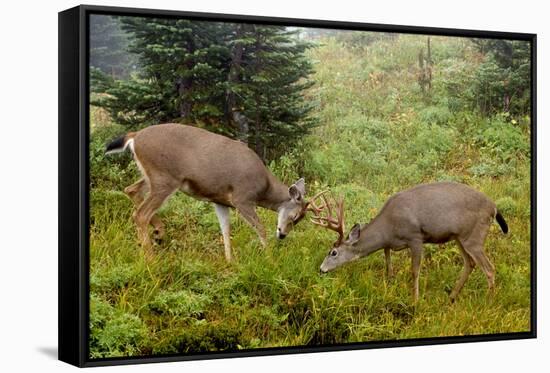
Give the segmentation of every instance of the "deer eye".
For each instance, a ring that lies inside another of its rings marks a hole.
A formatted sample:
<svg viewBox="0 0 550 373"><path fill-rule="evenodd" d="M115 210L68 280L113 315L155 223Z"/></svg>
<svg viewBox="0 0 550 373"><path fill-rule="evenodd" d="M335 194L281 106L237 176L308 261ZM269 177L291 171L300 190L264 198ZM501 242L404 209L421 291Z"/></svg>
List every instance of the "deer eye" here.
<svg viewBox="0 0 550 373"><path fill-rule="evenodd" d="M331 249L330 256L334 257L338 255L338 253L336 249L333 249L332 251Z"/></svg>

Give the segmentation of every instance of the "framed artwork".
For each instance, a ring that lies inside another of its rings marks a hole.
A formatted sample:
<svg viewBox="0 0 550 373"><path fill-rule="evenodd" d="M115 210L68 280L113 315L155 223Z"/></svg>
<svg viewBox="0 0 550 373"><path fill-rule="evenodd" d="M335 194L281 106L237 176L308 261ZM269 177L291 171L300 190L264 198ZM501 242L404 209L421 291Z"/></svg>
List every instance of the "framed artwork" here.
<svg viewBox="0 0 550 373"><path fill-rule="evenodd" d="M59 359L81 367L107 365L531 338L536 337L536 178L536 35L515 33L92 6L80 6L59 13Z"/></svg>

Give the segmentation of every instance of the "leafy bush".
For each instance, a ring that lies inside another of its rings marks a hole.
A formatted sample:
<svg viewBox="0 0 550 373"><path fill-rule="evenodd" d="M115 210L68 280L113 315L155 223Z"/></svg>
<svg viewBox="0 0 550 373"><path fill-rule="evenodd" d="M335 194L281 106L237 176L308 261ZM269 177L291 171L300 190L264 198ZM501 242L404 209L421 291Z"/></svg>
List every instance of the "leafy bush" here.
<svg viewBox="0 0 550 373"><path fill-rule="evenodd" d="M480 147L482 151L488 151L500 161L505 162L521 157L528 157L530 152L530 146L529 139L521 130L518 126L504 120L504 116L497 116L492 119L483 123L479 128L474 138L476 142Z"/></svg>
<svg viewBox="0 0 550 373"><path fill-rule="evenodd" d="M446 154L451 150L455 142L457 133L452 127L444 127L407 118L394 125L375 119L367 119L356 114L346 117L344 122L339 125L340 131L329 133L330 143L323 138L318 139L319 144L312 147L309 153L304 155L309 178L318 179L329 185L335 185L352 181L357 182L371 182L376 179L384 178L385 174L398 176L401 183L408 184L417 183L435 172L443 166Z"/></svg>
<svg viewBox="0 0 550 373"><path fill-rule="evenodd" d="M172 316L187 317L193 317L200 318L209 304L211 303L211 299L207 295L185 290L178 291L161 291L148 305L148 307L151 311L162 314L167 314Z"/></svg>
<svg viewBox="0 0 550 373"><path fill-rule="evenodd" d="M220 324L216 325L210 325L202 323L198 323L191 328L179 330L170 330L169 335L153 348L152 353L155 354L180 353L186 354L195 353L238 350L243 343L241 333L237 326Z"/></svg>
<svg viewBox="0 0 550 373"><path fill-rule="evenodd" d="M518 204L513 198L509 197L504 197L499 199L495 202L499 211L506 216L511 215L513 216L518 214Z"/></svg>
<svg viewBox="0 0 550 373"><path fill-rule="evenodd" d="M480 163L475 164L468 169L474 176L481 177L485 176L494 177L502 176L513 172L514 170L513 166L509 164L505 164L497 162L489 157L483 156L480 159Z"/></svg>
<svg viewBox="0 0 550 373"><path fill-rule="evenodd" d="M456 138L456 131L451 128L446 128L436 125L423 123L415 125L416 129L414 136L410 140L405 142L405 150L404 159L414 160L414 162L410 162L418 165L421 170L425 173L434 171L442 166L445 155L452 149Z"/></svg>
<svg viewBox="0 0 550 373"><path fill-rule="evenodd" d="M300 154L295 150L281 156L277 159L271 161L269 165L270 170L282 181L290 185L292 183L298 180L302 176L298 174L300 169L301 168L299 164L300 160ZM302 148L298 144L297 149Z"/></svg>
<svg viewBox="0 0 550 373"><path fill-rule="evenodd" d="M419 119L423 122L430 124L445 125L449 125L453 117L449 109L445 106L430 106L420 111L419 115Z"/></svg>
<svg viewBox="0 0 550 373"><path fill-rule="evenodd" d="M147 344L148 340L148 333L147 328L139 317L135 315L115 308L100 298L92 294L90 301L90 336L89 343L91 356L94 358L124 356L133 356L141 354L141 348Z"/></svg>
<svg viewBox="0 0 550 373"><path fill-rule="evenodd" d="M104 268L99 268L90 274L90 288L92 292L102 292L115 291L131 284L133 279L140 275L136 271L136 267L129 264L123 265L114 266L103 269Z"/></svg>

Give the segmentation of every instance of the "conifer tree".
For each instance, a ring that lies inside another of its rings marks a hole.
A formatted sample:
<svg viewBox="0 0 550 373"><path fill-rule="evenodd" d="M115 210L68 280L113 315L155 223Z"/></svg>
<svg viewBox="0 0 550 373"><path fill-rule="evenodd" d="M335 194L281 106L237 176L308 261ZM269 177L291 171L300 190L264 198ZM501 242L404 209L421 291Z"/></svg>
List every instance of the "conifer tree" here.
<svg viewBox="0 0 550 373"><path fill-rule="evenodd" d="M310 45L293 38L294 32L287 31L284 27L273 26L243 25L232 42L234 46L231 70L236 69L237 78L228 79L229 91L236 92L234 106L231 110L238 113L241 119L247 122L246 126L239 125L239 128L245 128L250 132L245 136L248 142L262 159L273 158L285 151L284 147L290 147L304 135L315 124L308 114L313 107L313 103L307 103L303 97L303 91L312 85L313 81L306 79L312 71L312 65L303 53ZM237 55L239 63L235 63Z"/></svg>
<svg viewBox="0 0 550 373"><path fill-rule="evenodd" d="M114 78L97 70L92 71L92 87L94 92L103 94L96 95L93 104L106 108L117 122L131 124L151 124L174 121L196 125L245 141L264 159L276 157L294 145L314 124L309 115L313 105L304 100L303 91L313 84L308 78L313 69L304 52L310 45L300 41L284 27L194 21L177 19L159 19L127 17L121 19L122 29L132 37L128 49L139 57L140 72L125 80Z"/></svg>
<svg viewBox="0 0 550 373"><path fill-rule="evenodd" d="M138 55L141 68L140 74L126 81L110 79L95 72L92 76L99 91L109 94L94 102L98 105L107 108L117 121L123 123L156 123L169 121L192 122L205 122L215 125L218 119L223 116L224 83L226 72L224 71L228 58L228 49L224 45L225 25L221 23L202 22L174 19L153 19L134 17L123 17L122 28L133 36L128 50Z"/></svg>
<svg viewBox="0 0 550 373"><path fill-rule="evenodd" d="M525 41L517 41L494 39L474 39L474 43L480 52L486 54L485 60L480 66L475 76L474 90L476 94L479 107L483 113L489 113L497 111L528 114L530 99L530 43Z"/></svg>

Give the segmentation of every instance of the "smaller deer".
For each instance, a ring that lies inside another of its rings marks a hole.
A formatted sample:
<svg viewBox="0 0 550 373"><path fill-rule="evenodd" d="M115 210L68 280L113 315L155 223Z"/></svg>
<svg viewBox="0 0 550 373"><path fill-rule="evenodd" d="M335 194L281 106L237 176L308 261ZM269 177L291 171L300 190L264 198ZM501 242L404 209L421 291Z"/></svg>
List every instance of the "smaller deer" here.
<svg viewBox="0 0 550 373"><path fill-rule="evenodd" d="M419 297L419 275L424 243L432 243L441 244L452 240L456 240L464 261L464 269L450 295L451 301L455 300L475 266L479 266L486 276L490 291L494 288L495 269L483 251L483 245L492 222L495 218L505 235L508 231L508 227L503 217L494 204L486 195L466 185L452 182L442 182L420 185L398 193L389 198L377 216L370 223L363 225L355 224L344 241L344 223L343 200L337 202L337 216L332 215L333 208L327 198L323 195L323 204L319 205L312 200L307 208L315 213L312 222L337 232L339 237L320 266L321 273L326 273L346 263L368 255L383 248L386 252L386 272L392 271L389 256L389 250L401 250L408 247L411 253L412 265L413 298L416 303Z"/></svg>
<svg viewBox="0 0 550 373"><path fill-rule="evenodd" d="M149 225L153 225L155 237L160 240L164 233L164 225L157 214L158 209L173 194L179 190L196 199L213 203L223 236L226 260L232 261L230 231L230 209L234 208L257 233L263 246L266 246L266 231L256 212L256 207L262 207L276 212L278 216L276 236L280 239L285 238L292 229L305 215L307 204L305 199L306 187L303 177L288 187L279 181L266 167L259 157L244 143L192 126L169 123L147 127L137 132L130 132L112 141L106 148L106 154L119 153L129 148L142 175L141 179L123 190L134 201L136 208L133 216L137 227L138 237L148 256L152 255L151 247L152 243L148 230Z"/></svg>

